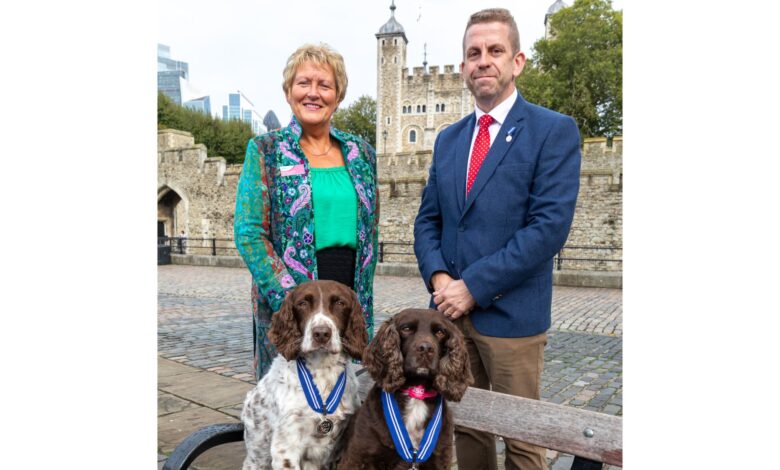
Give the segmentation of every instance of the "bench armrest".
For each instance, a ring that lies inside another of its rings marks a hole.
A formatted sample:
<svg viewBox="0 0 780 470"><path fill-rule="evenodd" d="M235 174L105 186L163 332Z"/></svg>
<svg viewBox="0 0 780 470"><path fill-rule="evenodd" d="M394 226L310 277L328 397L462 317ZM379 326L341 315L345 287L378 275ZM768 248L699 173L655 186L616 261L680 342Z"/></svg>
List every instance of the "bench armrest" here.
<svg viewBox="0 0 780 470"><path fill-rule="evenodd" d="M183 470L189 468L189 465L200 455L204 452L214 447L227 443L242 441L244 436L244 427L243 423L232 423L230 424L218 424L212 425L199 429L188 436L176 447L163 466L163 470Z"/></svg>

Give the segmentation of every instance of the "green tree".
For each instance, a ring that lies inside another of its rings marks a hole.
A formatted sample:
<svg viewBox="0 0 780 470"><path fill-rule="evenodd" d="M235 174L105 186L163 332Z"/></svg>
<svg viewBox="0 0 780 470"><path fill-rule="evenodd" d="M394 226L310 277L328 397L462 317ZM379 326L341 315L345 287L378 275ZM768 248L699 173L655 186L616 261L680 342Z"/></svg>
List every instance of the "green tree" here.
<svg viewBox="0 0 780 470"><path fill-rule="evenodd" d="M374 147L376 146L375 138L376 126L376 101L369 96L363 95L346 108L337 110L332 119L332 125L338 129L358 136L362 138Z"/></svg>
<svg viewBox="0 0 780 470"><path fill-rule="evenodd" d="M523 72L516 81L517 87L528 100L571 116L576 120L582 137L599 136L609 136L622 134L622 11L614 11L610 0L575 0L571 7L561 9L549 19L554 36L549 39L540 39L533 46L534 54L527 62Z"/></svg>
<svg viewBox="0 0 780 470"><path fill-rule="evenodd" d="M186 131L192 133L196 143L203 143L207 148L209 156L223 156L228 163L242 163L243 161L247 144L254 134L249 124L238 120L224 121L198 111L186 108L175 103L162 93L158 93L158 129L168 128Z"/></svg>

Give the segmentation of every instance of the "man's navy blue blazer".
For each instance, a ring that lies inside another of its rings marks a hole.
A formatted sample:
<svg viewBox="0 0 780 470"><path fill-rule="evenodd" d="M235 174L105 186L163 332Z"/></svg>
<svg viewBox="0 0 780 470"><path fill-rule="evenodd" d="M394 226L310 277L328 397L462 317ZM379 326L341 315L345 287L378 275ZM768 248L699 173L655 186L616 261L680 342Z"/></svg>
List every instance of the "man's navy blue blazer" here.
<svg viewBox="0 0 780 470"><path fill-rule="evenodd" d="M474 112L442 131L436 139L429 176L414 227L414 247L421 274L429 290L432 273L445 270L454 278L463 280L477 304L469 316L478 332L495 337L522 337L544 333L551 325L552 280L553 257L564 246L572 221L578 192L581 157L579 131L573 118L527 102L519 94L490 148L467 198L465 194L466 168L476 119Z"/></svg>

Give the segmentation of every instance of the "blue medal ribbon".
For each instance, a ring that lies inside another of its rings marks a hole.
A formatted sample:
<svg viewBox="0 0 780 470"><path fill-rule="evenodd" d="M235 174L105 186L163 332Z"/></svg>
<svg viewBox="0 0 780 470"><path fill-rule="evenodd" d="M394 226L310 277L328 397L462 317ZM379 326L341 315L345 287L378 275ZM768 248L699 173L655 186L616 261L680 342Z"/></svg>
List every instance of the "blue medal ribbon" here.
<svg viewBox="0 0 780 470"><path fill-rule="evenodd" d="M412 464L425 462L433 452L442 427L443 399L440 394L437 398L437 405L421 440L419 449L414 449L407 431L402 419L400 410L393 394L382 390L382 403L385 420L399 456L405 461Z"/></svg>
<svg viewBox="0 0 780 470"><path fill-rule="evenodd" d="M299 358L296 360L299 380L302 386L303 392L311 409L323 415L333 413L339 405L345 389L346 377L346 370L340 374L334 388L329 395L327 401L323 403L321 396L310 372L306 367L303 359Z"/></svg>

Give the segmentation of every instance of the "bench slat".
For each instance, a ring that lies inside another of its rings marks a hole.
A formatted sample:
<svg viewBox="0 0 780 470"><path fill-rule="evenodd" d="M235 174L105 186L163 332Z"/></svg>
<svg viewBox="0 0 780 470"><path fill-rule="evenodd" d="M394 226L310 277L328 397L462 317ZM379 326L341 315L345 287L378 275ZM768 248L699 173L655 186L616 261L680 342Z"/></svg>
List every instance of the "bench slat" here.
<svg viewBox="0 0 780 470"><path fill-rule="evenodd" d="M622 467L622 418L616 416L484 390L470 387L460 403L449 403L456 423L462 426L541 446L547 448ZM359 376L361 400L365 397L373 385L373 381L367 373ZM593 437L585 437L585 429L593 430Z"/></svg>

